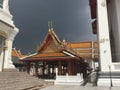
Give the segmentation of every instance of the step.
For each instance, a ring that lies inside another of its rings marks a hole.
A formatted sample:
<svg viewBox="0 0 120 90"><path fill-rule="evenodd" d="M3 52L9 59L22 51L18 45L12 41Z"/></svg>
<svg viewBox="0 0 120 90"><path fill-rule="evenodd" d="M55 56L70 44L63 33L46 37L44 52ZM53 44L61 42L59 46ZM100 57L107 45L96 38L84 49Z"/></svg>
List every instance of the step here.
<svg viewBox="0 0 120 90"><path fill-rule="evenodd" d="M53 85L48 82L43 81L45 80L39 79L37 78L29 75L25 72L18 72L18 71L14 69L10 69L9 71L9 69L5 69L4 72L0 72L0 90L22 90L20 89L25 90L36 90L42 87L48 86L49 85Z"/></svg>

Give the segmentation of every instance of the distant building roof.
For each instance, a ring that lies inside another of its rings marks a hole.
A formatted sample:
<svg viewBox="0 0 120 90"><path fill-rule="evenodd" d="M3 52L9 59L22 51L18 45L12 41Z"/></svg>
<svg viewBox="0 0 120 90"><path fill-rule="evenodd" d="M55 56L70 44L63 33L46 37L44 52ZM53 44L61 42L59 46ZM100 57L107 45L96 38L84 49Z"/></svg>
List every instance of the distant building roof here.
<svg viewBox="0 0 120 90"><path fill-rule="evenodd" d="M98 46L97 42L87 41L85 42L73 42L67 43L67 48L68 48L80 55L80 56L84 58L91 59L98 60Z"/></svg>
<svg viewBox="0 0 120 90"><path fill-rule="evenodd" d="M68 48L67 49L67 44L65 40L62 41L64 42L60 41L60 40L53 30L54 29L49 29L49 30L45 38L40 46L39 46L36 54L28 56L28 57L22 59L23 61L27 60L25 61L30 60L28 61L32 60L36 61L34 60L60 60L58 59L63 60L68 60L73 59L77 60L78 58L80 61L80 56L76 55L76 54L69 50L67 50Z"/></svg>
<svg viewBox="0 0 120 90"><path fill-rule="evenodd" d="M19 58L19 59L24 57L25 56L27 55L22 55L20 51L21 50L16 50L16 48L13 48L12 50L12 54L11 52L12 57L14 57Z"/></svg>

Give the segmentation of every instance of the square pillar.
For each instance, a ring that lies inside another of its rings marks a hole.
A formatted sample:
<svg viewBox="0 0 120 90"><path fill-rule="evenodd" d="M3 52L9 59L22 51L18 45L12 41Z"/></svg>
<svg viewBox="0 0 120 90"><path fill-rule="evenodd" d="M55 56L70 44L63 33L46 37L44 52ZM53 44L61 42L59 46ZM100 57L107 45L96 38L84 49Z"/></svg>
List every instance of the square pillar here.
<svg viewBox="0 0 120 90"><path fill-rule="evenodd" d="M27 73L30 74L30 62L27 62Z"/></svg>
<svg viewBox="0 0 120 90"><path fill-rule="evenodd" d="M35 76L38 77L38 62L35 62Z"/></svg>
<svg viewBox="0 0 120 90"><path fill-rule="evenodd" d="M76 76L78 72L77 69L77 62L74 63L74 69L75 67L74 71L75 69L75 74Z"/></svg>
<svg viewBox="0 0 120 90"><path fill-rule="evenodd" d="M108 14L106 0L97 0L97 17L98 21L97 19L98 23L97 21L98 30L97 28L98 32L98 37L99 49L100 69L99 75L97 83L98 86L120 86L120 79L119 77L120 73L119 71L115 72L114 67L112 61L111 53L110 40L109 34L110 32L108 25Z"/></svg>
<svg viewBox="0 0 120 90"><path fill-rule="evenodd" d="M97 23L98 30L97 28L98 32L97 30L98 33L98 37L99 49L99 58L100 60L99 59L100 63L100 70L103 72L108 72L109 70L109 64L110 66L112 62L111 53L110 40L109 33L108 20L107 7L106 0L97 0L97 20L98 18Z"/></svg>
<svg viewBox="0 0 120 90"><path fill-rule="evenodd" d="M52 69L52 73L54 73L54 68L55 66L53 64Z"/></svg>
<svg viewBox="0 0 120 90"><path fill-rule="evenodd" d="M80 62L77 62L77 73L81 73L80 66Z"/></svg>
<svg viewBox="0 0 120 90"><path fill-rule="evenodd" d="M72 75L72 66L71 61L68 61L68 75Z"/></svg>
<svg viewBox="0 0 120 90"><path fill-rule="evenodd" d="M50 64L48 64L48 73L49 77L51 73L50 70Z"/></svg>
<svg viewBox="0 0 120 90"><path fill-rule="evenodd" d="M44 72L45 68L45 62L43 61L42 73L43 77L45 74Z"/></svg>
<svg viewBox="0 0 120 90"><path fill-rule="evenodd" d="M62 73L62 66L61 61L58 61L58 75L61 75Z"/></svg>

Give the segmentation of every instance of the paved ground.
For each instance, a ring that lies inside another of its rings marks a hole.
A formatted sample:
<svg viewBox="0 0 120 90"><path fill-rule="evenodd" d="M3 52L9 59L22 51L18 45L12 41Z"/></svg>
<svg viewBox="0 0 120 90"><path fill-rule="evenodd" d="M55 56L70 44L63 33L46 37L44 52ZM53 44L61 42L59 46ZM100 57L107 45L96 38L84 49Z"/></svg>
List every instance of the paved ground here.
<svg viewBox="0 0 120 90"><path fill-rule="evenodd" d="M68 86L62 85L52 85L54 86L47 87L43 89L40 90L120 90L120 87L111 87L113 88L107 87L98 87L92 86L94 87L90 86L76 86L66 85Z"/></svg>

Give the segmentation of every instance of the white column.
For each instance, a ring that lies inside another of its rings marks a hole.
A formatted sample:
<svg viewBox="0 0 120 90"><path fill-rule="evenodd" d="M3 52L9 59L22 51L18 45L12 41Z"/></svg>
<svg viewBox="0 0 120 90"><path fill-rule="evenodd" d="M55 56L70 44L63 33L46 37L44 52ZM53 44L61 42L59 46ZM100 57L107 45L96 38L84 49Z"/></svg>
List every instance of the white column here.
<svg viewBox="0 0 120 90"><path fill-rule="evenodd" d="M5 55L4 68L15 68L12 62L11 53L13 40L8 40L7 43L8 43L7 47L8 46L6 50L5 48Z"/></svg>
<svg viewBox="0 0 120 90"><path fill-rule="evenodd" d="M7 44L6 42L8 49L5 50L5 57L4 68L15 68L13 64L11 55L13 42L15 37L19 30L16 28L14 28L14 29L10 34L7 40Z"/></svg>
<svg viewBox="0 0 120 90"><path fill-rule="evenodd" d="M0 52L0 72L1 72L3 68L3 63L4 62L3 58L4 60L3 55L4 55L3 48L2 49Z"/></svg>
<svg viewBox="0 0 120 90"><path fill-rule="evenodd" d="M100 64L100 68L102 72L108 72L109 70L109 66L112 62L111 53L110 42L109 31L108 22L107 7L106 0L97 0L97 16L98 20L96 21L98 21L97 26L98 24L98 30L97 28L98 32L98 36L99 48L99 52Z"/></svg>

